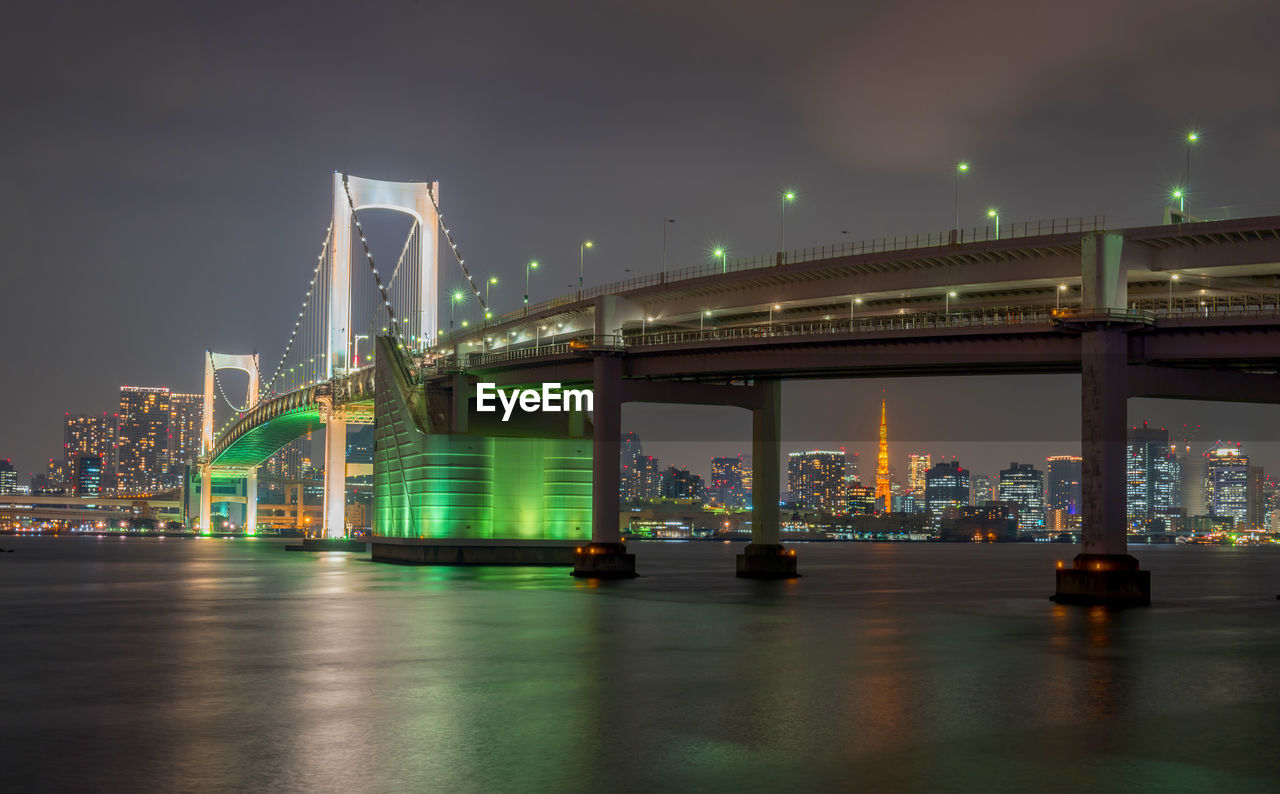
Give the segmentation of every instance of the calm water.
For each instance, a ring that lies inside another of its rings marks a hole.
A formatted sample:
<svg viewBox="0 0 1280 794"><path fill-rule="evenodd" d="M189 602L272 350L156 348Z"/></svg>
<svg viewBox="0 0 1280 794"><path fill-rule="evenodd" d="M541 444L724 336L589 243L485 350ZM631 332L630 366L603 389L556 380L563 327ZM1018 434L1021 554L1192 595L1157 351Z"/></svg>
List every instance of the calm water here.
<svg viewBox="0 0 1280 794"><path fill-rule="evenodd" d="M1035 545L798 544L803 580L753 583L733 577L735 546L716 544L636 544L642 579L594 586L573 580L564 569L450 569L377 565L353 555L285 553L276 541L149 539L1 539L0 596L0 790L651 791L911 790L916 791L1277 791L1280 778L1280 549L1137 547L1134 552L1152 572L1155 607L1116 613L1051 605L1053 563L1074 555L1075 547Z"/></svg>

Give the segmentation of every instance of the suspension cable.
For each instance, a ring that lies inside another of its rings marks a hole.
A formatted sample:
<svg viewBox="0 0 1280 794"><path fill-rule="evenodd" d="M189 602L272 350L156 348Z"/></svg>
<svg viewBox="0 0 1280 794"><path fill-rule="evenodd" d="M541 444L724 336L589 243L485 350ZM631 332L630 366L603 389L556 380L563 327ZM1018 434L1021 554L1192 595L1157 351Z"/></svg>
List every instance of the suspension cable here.
<svg viewBox="0 0 1280 794"><path fill-rule="evenodd" d="M488 307L481 293L458 250L456 242L452 236L451 231L447 226L439 207L438 202L434 194L433 183L427 182L428 195L435 211L439 226L443 232L455 258L483 311L487 311Z"/></svg>
<svg viewBox="0 0 1280 794"><path fill-rule="evenodd" d="M404 336L399 321L377 269L357 214L349 188L347 175L343 174L343 185L353 221L354 221L369 265L391 322L390 326L395 337L403 341Z"/></svg>
<svg viewBox="0 0 1280 794"><path fill-rule="evenodd" d="M284 370L284 366L296 340L303 315L310 302L314 291L316 280L324 260L332 234L332 222L330 220L312 277L302 304L302 309L299 313L299 319L293 328L280 360L272 376L265 384L260 386L260 394L271 394L276 381Z"/></svg>
<svg viewBox="0 0 1280 794"><path fill-rule="evenodd" d="M247 412L252 406L247 405L242 407L237 406L228 398L221 381L218 368L213 363L213 357L211 352L207 352L213 371L215 383L222 398L233 411L240 414Z"/></svg>

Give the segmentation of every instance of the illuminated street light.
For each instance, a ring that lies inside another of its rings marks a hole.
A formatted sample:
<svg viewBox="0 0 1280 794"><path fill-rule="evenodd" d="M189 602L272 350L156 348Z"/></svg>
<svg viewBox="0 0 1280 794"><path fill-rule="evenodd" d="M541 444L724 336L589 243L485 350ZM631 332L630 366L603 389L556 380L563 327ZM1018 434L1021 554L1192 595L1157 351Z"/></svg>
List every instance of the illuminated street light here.
<svg viewBox="0 0 1280 794"><path fill-rule="evenodd" d="M1168 312L1172 313L1172 297L1173 283L1180 279L1180 275L1176 273L1171 273L1168 285L1168 295L1167 308Z"/></svg>
<svg viewBox="0 0 1280 794"><path fill-rule="evenodd" d="M775 304L770 306L769 315L769 327L771 328L773 324L773 312L781 309L780 305Z"/></svg>
<svg viewBox="0 0 1280 794"><path fill-rule="evenodd" d="M581 293L583 288L583 275L584 269L585 249L593 247L593 241L587 240L580 245L580 263L579 286L579 292Z"/></svg>
<svg viewBox="0 0 1280 794"><path fill-rule="evenodd" d="M859 305L863 302L861 297L852 297L850 301L850 331L854 330L855 309L855 305Z"/></svg>
<svg viewBox="0 0 1280 794"><path fill-rule="evenodd" d="M713 252L713 256L719 257L722 262L722 274L727 273L727 266L726 257L727 255L725 249L721 247L717 247Z"/></svg>
<svg viewBox="0 0 1280 794"><path fill-rule="evenodd" d="M1186 138L1186 164L1184 173L1183 188L1183 192L1189 192L1190 184L1190 165L1192 148L1199 141L1199 135L1197 131L1192 130L1187 133ZM1185 207L1180 205L1180 210L1185 211Z"/></svg>
<svg viewBox="0 0 1280 794"><path fill-rule="evenodd" d="M999 235L1000 218L999 211L995 208L989 208L987 212L988 217L994 218L995 224L995 234L996 240L999 240L1000 234Z"/></svg>
<svg viewBox="0 0 1280 794"><path fill-rule="evenodd" d="M1055 309L1060 308L1060 304L1062 293L1068 289L1068 285L1064 284L1059 284L1056 292L1056 296Z"/></svg>
<svg viewBox="0 0 1280 794"><path fill-rule="evenodd" d="M711 316L711 310L704 310L700 315L700 333L702 333L704 329L704 324L705 318Z"/></svg>
<svg viewBox="0 0 1280 794"><path fill-rule="evenodd" d="M957 162L955 168L955 223L954 227L957 231L958 238L959 220L959 199L960 175L969 170L969 165L964 162Z"/></svg>
<svg viewBox="0 0 1280 794"><path fill-rule="evenodd" d="M1185 212L1185 194L1182 188L1175 188L1171 193L1171 197L1179 202L1179 209L1180 213Z"/></svg>
<svg viewBox="0 0 1280 794"><path fill-rule="evenodd" d="M778 251L785 251L785 216L787 204L794 202L796 195L793 190L787 190L782 194L781 201L780 245Z"/></svg>
<svg viewBox="0 0 1280 794"><path fill-rule="evenodd" d="M524 304L527 308L529 301L529 293L530 271L538 268L538 261L530 261L526 266L526 290L523 299ZM581 278L580 280L580 290L581 288Z"/></svg>
<svg viewBox="0 0 1280 794"><path fill-rule="evenodd" d="M451 294L450 315L450 334L452 335L454 327L455 309L456 305L464 299L464 293L460 290L456 290Z"/></svg>
<svg viewBox="0 0 1280 794"><path fill-rule="evenodd" d="M945 309L944 313L949 315L949 303L951 298L957 297L957 291L947 291L945 298Z"/></svg>

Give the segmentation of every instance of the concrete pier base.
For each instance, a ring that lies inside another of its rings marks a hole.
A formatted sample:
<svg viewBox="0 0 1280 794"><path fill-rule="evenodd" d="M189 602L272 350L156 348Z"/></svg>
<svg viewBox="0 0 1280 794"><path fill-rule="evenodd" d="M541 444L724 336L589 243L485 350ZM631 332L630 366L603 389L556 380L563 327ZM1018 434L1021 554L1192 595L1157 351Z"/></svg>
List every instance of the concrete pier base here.
<svg viewBox="0 0 1280 794"><path fill-rule="evenodd" d="M345 538L304 538L300 544L290 544L285 546L285 551L324 552L338 551L345 552L364 552L368 550L368 545L363 541L350 540Z"/></svg>
<svg viewBox="0 0 1280 794"><path fill-rule="evenodd" d="M503 540L426 539L374 537L370 544L372 561L419 565L476 566L568 566L574 563L576 546L562 542L550 542Z"/></svg>
<svg viewBox="0 0 1280 794"><path fill-rule="evenodd" d="M633 578L637 576L635 568L635 555L627 552L625 544L592 542L575 548L572 576L584 578Z"/></svg>
<svg viewBox="0 0 1280 794"><path fill-rule="evenodd" d="M1058 568L1056 593L1050 599L1061 604L1103 605L1118 606L1150 606L1150 572L1139 568L1137 559L1128 554L1080 554L1075 557L1071 568Z"/></svg>
<svg viewBox="0 0 1280 794"><path fill-rule="evenodd" d="M742 554L737 555L737 576L744 578L769 579L781 579L798 578L796 554L794 550L789 550L780 544L767 544L749 543Z"/></svg>

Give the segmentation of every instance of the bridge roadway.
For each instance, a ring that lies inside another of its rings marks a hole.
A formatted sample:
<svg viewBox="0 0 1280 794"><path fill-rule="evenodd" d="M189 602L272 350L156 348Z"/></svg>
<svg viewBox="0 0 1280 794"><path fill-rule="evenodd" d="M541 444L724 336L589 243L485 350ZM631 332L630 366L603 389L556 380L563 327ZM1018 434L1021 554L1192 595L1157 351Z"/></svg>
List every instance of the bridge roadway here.
<svg viewBox="0 0 1280 794"><path fill-rule="evenodd" d="M594 482L616 479L622 401L729 404L752 410L756 503L777 505L781 379L997 373L1081 372L1083 381L1085 531L1074 569L1058 572L1060 600L1147 600L1146 575L1127 554L1124 516L1126 397L1140 396L1280 402L1275 375L1280 361L1280 216L1107 231L1072 231L959 244L894 245L892 250L822 249L824 256L779 254L776 259L645 277L536 305L485 327L447 337L425 352L420 372L429 383L453 389L455 405L477 379L508 385L544 381L593 383L595 392ZM372 394L372 380L363 372L266 401L217 440L214 461L253 466L291 439L319 426L322 405L354 404ZM753 541L739 572L784 575L795 567L778 542L777 510L762 510L753 519ZM593 490L593 557L597 564L627 566L617 559L617 489Z"/></svg>

